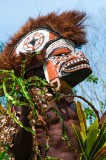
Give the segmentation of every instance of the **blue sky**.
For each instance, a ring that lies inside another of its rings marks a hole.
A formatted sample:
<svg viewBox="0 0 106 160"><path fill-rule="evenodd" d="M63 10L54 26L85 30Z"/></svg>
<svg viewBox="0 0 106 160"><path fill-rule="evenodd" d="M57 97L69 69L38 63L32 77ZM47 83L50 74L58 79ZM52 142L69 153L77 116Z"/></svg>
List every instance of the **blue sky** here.
<svg viewBox="0 0 106 160"><path fill-rule="evenodd" d="M71 10L78 9L76 10L86 11L88 14L93 15L99 16L99 11L103 9L101 8L106 8L106 0L1 0L0 3L0 41L4 41L6 42L9 38L11 36L25 23L29 16L30 17L37 17L39 14L40 12L43 16L43 14L46 14L52 11L59 11L59 13L66 10Z"/></svg>

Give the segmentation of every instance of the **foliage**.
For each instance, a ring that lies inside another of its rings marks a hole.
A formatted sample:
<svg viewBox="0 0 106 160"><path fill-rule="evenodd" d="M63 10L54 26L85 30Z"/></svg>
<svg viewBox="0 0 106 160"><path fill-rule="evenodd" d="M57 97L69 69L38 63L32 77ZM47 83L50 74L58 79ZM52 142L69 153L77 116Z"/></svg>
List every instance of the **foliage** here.
<svg viewBox="0 0 106 160"><path fill-rule="evenodd" d="M34 76L26 80L21 78L22 77L17 78L14 74L14 71L1 70L0 74L3 75L1 80L0 78L0 86L1 90L0 95L5 94L7 100L7 104L8 106L7 110L2 110L1 108L1 114L5 115L6 113L12 119L14 123L18 124L19 126L23 128L27 131L33 133L31 134L35 135L35 130L33 130L33 128L24 127L22 123L16 115L14 111L11 109L14 109L16 105L17 106L21 106L23 107L24 105L31 108L36 121L40 120L41 121L42 120L38 118L40 113L36 103L34 103L32 98L28 92L31 86L39 88L41 92L40 93L41 95L45 94L44 86L45 87L46 86L50 87L46 81ZM77 107L77 111L81 129L81 131L77 130L76 125L72 124L73 131L76 138L78 142L80 150L80 159L83 160L99 160L104 157L106 157L106 148L105 144L106 140L106 120L104 123L101 128L100 130L99 128L99 124L97 119L95 120L89 128L87 128L86 119L83 111L80 102L75 103ZM57 110L53 108L53 112L60 118L60 122L62 123L62 138L67 141L68 146L74 149L74 147L71 142L67 135L67 132L66 127L64 124L64 119L61 115ZM4 145L4 150L0 153L1 159L2 160L9 160L8 148L5 148L6 142ZM44 158L46 159L54 160L57 158L49 157ZM57 99L61 99L61 95L57 94ZM50 146L46 146L47 151L49 147ZM20 97L22 97L22 99L20 102ZM56 99L56 96L52 98Z"/></svg>
<svg viewBox="0 0 106 160"><path fill-rule="evenodd" d="M89 76L86 80L86 81L96 83L97 85L98 81L98 77L97 77L92 74L92 75Z"/></svg>
<svg viewBox="0 0 106 160"><path fill-rule="evenodd" d="M93 110L94 109L88 108L90 107L85 107L84 110L85 116L89 123L92 124L93 122L96 118L96 116Z"/></svg>
<svg viewBox="0 0 106 160"><path fill-rule="evenodd" d="M8 144L5 144L4 149L4 151L2 152L0 152L0 160L9 160L8 148L9 150Z"/></svg>
<svg viewBox="0 0 106 160"><path fill-rule="evenodd" d="M44 87L46 86L50 87L48 83L46 81L34 76L26 80L27 79L22 79L21 77L17 78L14 74L14 71L1 70L0 73L2 75L2 79L0 79L0 89L1 87L0 95L5 94L7 100L7 104L8 106L7 110L3 109L1 109L1 114L4 115L9 115L9 116L13 121L13 123L15 123L26 130L26 131L31 132L34 136L35 134L35 130L33 130L33 128L24 127L22 123L16 115L14 111L12 110L17 106L21 106L23 107L24 105L31 108L36 121L40 120L41 121L42 120L38 118L40 113L36 103L34 103L32 98L29 93L30 87L36 87L40 89L40 95L46 94L45 93ZM78 142L80 150L80 159L83 160L99 160L104 157L106 157L106 148L105 144L106 140L106 120L104 123L101 128L100 130L99 128L99 124L97 119L95 120L89 128L87 128L86 119L80 102L75 103L77 107L77 111L81 129L81 131L77 130L76 126L72 123L72 128L75 136ZM59 117L63 127L62 128L62 138L67 141L68 146L74 149L75 151L74 147L71 142L67 135L67 132L66 127L64 124L64 119L61 115L57 110L53 108L53 112ZM0 152L1 160L9 160L8 147L6 149L6 142L4 145L4 149L1 153ZM44 158L47 159L54 160L57 158L49 157ZM57 97L57 99L60 99L61 97L58 92ZM46 149L47 151L49 147L47 142ZM20 97L22 97L22 99L20 102ZM56 96L52 98L56 99Z"/></svg>
<svg viewBox="0 0 106 160"><path fill-rule="evenodd" d="M38 154L40 158L41 157L37 142L36 131L35 124L40 125L45 125L45 123L42 116L44 115L47 108L47 104L46 106L47 101L51 99L57 100L61 99L59 93L44 80L38 77L34 76L31 77L27 79L24 79L26 61L29 59L24 60L22 64L21 75L20 77L15 76L14 72L12 69L11 71L7 70L0 70L0 96L5 95L7 108L5 110L1 105L0 108L0 133L1 131L0 140L0 152L1 160L8 160L9 156L7 148L5 151L5 147L7 143L10 149L12 146L13 136L16 131L17 133L17 125L18 125L22 128L23 128L27 131L32 133L33 139L33 143L35 150L35 154ZM32 127L25 127L22 123L19 116L17 114L17 107L20 108L24 106L28 107L30 108L30 112L28 116L29 122L31 126ZM63 138L68 142L70 141L69 140L66 134L66 129L64 125L64 120L60 119L63 125ZM54 96L48 93L48 89L52 89L51 88L53 89L55 93ZM47 139L47 144L45 148L46 152L49 148L48 143L48 137ZM50 159L50 157L46 157L46 159ZM56 115L58 112L55 110ZM12 135L11 132L11 128L12 130ZM6 134L5 132L4 130L6 130ZM3 134L2 132L4 132L4 136Z"/></svg>
<svg viewBox="0 0 106 160"><path fill-rule="evenodd" d="M99 124L98 119L95 120L92 124L92 126L91 124L87 130L85 116L81 106L81 103L79 102L77 102L77 111L79 119L81 130L80 132L77 128L76 128L74 124L72 124L72 126L74 133L75 136L79 145L80 151L80 160L99 160L103 159L102 160L106 158L106 119L104 122L101 128L99 128Z"/></svg>

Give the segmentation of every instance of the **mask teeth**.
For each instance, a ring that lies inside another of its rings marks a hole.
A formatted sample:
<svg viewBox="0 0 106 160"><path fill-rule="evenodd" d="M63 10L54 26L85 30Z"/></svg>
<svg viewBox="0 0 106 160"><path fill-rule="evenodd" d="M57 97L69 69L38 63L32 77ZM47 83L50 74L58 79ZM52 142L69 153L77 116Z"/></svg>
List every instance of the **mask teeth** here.
<svg viewBox="0 0 106 160"><path fill-rule="evenodd" d="M83 64L70 68L65 69L67 68L63 68L63 71L68 71L81 68L85 67L90 68L90 65L88 64Z"/></svg>
<svg viewBox="0 0 106 160"><path fill-rule="evenodd" d="M65 67L70 66L70 64L74 64L82 61L86 61L88 63L90 62L85 58L77 58L79 59L72 60L65 65Z"/></svg>

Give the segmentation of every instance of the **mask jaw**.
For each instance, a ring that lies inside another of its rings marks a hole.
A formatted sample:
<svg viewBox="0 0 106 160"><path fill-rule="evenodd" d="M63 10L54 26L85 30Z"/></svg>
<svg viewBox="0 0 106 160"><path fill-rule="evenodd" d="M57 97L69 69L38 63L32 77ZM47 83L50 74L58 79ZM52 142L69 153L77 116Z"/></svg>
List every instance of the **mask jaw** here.
<svg viewBox="0 0 106 160"><path fill-rule="evenodd" d="M47 50L46 51L46 55L47 61L45 65L45 69L44 70L46 78L51 84L52 85L56 86L57 91L58 90L60 89L62 85L61 84L61 78L64 82L65 81L71 86L69 87L74 87L81 82L87 78L92 72L91 68L90 67L88 59L86 58L82 52L79 52L75 53L74 48L73 49L71 43L66 44L66 43L65 40L62 39L60 44L60 41L55 42L55 45L51 44L51 46L48 46ZM67 49L65 53L65 50L64 50L66 46L67 44L67 47L69 44L69 53L67 53ZM60 50L61 48L61 52L63 49L64 51L64 55L63 52L60 53ZM72 49L72 50L70 49L71 47ZM48 51L50 52L47 52Z"/></svg>

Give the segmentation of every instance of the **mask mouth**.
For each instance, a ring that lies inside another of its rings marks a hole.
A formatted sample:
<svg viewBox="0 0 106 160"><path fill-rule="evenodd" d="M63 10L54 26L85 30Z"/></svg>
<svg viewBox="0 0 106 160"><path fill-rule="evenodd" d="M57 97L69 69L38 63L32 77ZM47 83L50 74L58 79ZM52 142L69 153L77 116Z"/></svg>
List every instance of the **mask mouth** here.
<svg viewBox="0 0 106 160"><path fill-rule="evenodd" d="M84 57L78 58L80 57L76 58L75 58L68 61L62 66L61 71L61 73L65 76L60 77L67 82L69 84L70 84L71 87L74 87L81 82L87 78L92 72L91 68L90 67L88 59L87 59Z"/></svg>
<svg viewBox="0 0 106 160"><path fill-rule="evenodd" d="M79 70L85 69L86 68L90 69L90 67L88 59L84 58L75 58L77 59L70 60L63 65L61 70L63 71L61 72L69 73Z"/></svg>

